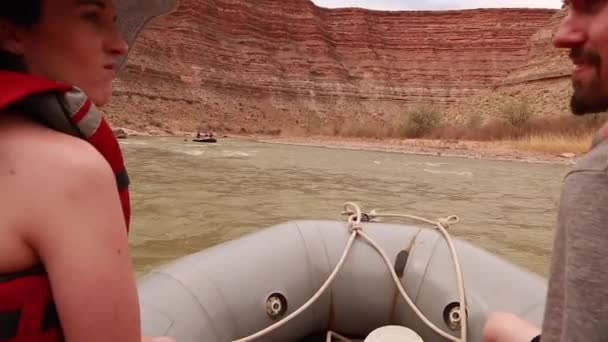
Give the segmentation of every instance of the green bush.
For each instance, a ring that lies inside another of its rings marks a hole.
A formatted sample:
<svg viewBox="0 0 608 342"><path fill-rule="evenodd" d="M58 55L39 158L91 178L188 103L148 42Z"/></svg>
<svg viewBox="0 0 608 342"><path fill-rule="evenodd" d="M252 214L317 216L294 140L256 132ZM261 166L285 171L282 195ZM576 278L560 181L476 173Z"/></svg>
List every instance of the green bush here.
<svg viewBox="0 0 608 342"><path fill-rule="evenodd" d="M500 113L503 119L508 123L514 127L520 128L530 121L532 117L532 112L528 102L524 99L512 99L514 100L506 101L500 108Z"/></svg>
<svg viewBox="0 0 608 342"><path fill-rule="evenodd" d="M406 136L410 138L419 138L432 132L440 123L440 113L429 105L420 105L413 108L409 111L407 128L406 129Z"/></svg>

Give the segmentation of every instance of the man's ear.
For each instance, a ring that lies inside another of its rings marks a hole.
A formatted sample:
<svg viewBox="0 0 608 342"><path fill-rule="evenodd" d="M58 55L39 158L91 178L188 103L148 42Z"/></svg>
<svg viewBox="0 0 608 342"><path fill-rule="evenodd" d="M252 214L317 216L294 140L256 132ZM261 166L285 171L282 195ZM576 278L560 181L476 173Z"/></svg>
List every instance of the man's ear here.
<svg viewBox="0 0 608 342"><path fill-rule="evenodd" d="M0 20L0 49L12 53L16 55L23 55L23 47L22 42L19 36L18 29L15 25L5 20ZM5 0L0 0L1 1Z"/></svg>

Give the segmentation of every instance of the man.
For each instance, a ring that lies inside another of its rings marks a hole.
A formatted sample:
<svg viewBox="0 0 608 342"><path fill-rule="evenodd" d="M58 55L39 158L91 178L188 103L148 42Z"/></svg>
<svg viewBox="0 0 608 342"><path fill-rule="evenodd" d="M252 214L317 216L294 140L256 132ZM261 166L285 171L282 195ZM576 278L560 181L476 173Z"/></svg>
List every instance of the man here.
<svg viewBox="0 0 608 342"><path fill-rule="evenodd" d="M591 151L579 161L575 167L565 176L556 230L544 321L541 330L513 315L499 312L489 318L484 333L484 342L524 342L532 340L546 342L591 342L608 341L608 140L608 124L600 130ZM574 93L571 99L571 110L576 116L608 110L608 0L572 0L567 2L569 13L562 23L554 38L554 46L570 50L570 56L575 67L572 78Z"/></svg>

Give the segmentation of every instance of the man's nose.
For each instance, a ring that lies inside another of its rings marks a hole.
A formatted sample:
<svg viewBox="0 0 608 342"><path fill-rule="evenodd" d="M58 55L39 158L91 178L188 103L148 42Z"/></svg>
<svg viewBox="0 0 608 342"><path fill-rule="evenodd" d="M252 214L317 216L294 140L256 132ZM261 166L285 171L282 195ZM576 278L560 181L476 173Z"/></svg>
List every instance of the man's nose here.
<svg viewBox="0 0 608 342"><path fill-rule="evenodd" d="M570 12L563 20L553 38L553 45L557 48L572 48L584 45L587 39L586 27L584 19L578 15Z"/></svg>

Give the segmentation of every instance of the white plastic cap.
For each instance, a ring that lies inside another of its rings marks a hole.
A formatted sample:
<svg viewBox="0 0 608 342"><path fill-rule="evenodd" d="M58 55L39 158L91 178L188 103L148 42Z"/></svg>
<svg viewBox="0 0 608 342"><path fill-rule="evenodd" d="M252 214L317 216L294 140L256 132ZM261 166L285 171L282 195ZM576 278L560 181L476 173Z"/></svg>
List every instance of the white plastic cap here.
<svg viewBox="0 0 608 342"><path fill-rule="evenodd" d="M418 334L412 330L408 328L401 326L385 326L372 331L363 342L423 342L422 338Z"/></svg>

